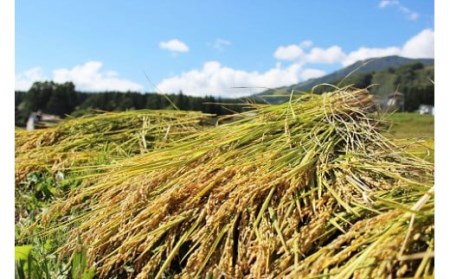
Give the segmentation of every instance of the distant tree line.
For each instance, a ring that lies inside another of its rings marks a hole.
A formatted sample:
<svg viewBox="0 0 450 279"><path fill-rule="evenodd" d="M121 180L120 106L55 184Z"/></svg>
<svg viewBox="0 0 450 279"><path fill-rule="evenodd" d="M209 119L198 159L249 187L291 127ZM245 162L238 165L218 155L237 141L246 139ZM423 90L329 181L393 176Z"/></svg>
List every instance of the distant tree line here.
<svg viewBox="0 0 450 279"><path fill-rule="evenodd" d="M24 126L30 113L39 111L60 116L70 115L79 116L96 110L111 111L119 111L137 109L174 109L198 111L219 115L230 114L234 112L241 112L244 108L243 104L247 102L272 102L277 103L288 100L288 97L266 99L256 96L243 99L228 99L209 96L199 97L188 96L182 93L165 95L153 93L125 92L78 92L73 83L69 82L58 84L51 81L35 82L28 91L15 91L15 114L16 126ZM434 105L434 66L426 66L418 62L381 71L364 74L354 74L341 81L336 81L331 84L341 87L348 85L358 88L365 88L369 87L369 91L380 101L386 100L389 94L398 91L404 94L404 110L411 112L417 110L421 104ZM335 89L328 86L319 86L314 89L314 93L321 93Z"/></svg>
<svg viewBox="0 0 450 279"><path fill-rule="evenodd" d="M226 99L209 96L203 97L198 97L188 96L182 93L165 95L153 93L125 92L118 92L114 91L106 92L78 92L72 82L68 82L60 84L49 81L43 82L35 82L28 91L15 91L15 116L16 126L24 126L30 113L39 111L50 114L58 115L62 117L69 115L78 116L89 113L95 110L112 111L119 111L139 109L175 109L197 111L219 115L230 114L234 112L242 112L244 103L248 100L242 99Z"/></svg>
<svg viewBox="0 0 450 279"><path fill-rule="evenodd" d="M425 68L422 63L414 63L408 66L399 67L396 71L396 78L393 84L398 87L398 91L405 93L405 111L416 111L421 104L434 105L434 67Z"/></svg>

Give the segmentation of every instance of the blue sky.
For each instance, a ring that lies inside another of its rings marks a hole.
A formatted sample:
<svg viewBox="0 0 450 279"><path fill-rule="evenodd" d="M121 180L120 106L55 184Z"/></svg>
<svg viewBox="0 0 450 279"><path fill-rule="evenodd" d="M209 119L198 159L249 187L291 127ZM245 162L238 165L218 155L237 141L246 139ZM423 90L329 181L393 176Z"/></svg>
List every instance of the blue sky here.
<svg viewBox="0 0 450 279"><path fill-rule="evenodd" d="M17 0L15 17L16 89L25 90L36 80L73 81L77 89L82 91L133 90L144 92L182 92L192 95L217 95L234 97L252 94L261 91L257 87L275 87L292 84L328 73L361 59L395 54L415 58L434 57L434 1L425 0L305 1L296 0L264 1L199 1L137 1L99 0L93 1ZM244 85L251 88L240 89L232 88Z"/></svg>

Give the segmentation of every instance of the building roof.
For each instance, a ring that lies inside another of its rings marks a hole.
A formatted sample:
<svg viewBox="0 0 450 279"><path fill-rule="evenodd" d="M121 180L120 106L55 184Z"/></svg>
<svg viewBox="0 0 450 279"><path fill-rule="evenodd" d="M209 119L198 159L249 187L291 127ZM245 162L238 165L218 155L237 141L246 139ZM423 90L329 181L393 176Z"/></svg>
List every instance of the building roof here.
<svg viewBox="0 0 450 279"><path fill-rule="evenodd" d="M398 92L400 91L396 91L392 93L387 97L389 98L400 97L404 97L404 93Z"/></svg>

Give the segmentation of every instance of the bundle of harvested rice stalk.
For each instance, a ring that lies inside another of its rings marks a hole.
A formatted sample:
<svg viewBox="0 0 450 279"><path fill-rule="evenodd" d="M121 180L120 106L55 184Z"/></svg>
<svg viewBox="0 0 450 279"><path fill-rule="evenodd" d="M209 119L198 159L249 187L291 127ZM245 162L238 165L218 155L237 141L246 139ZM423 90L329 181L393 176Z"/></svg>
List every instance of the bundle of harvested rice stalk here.
<svg viewBox="0 0 450 279"><path fill-rule="evenodd" d="M94 164L102 154L106 153L111 160L125 157L139 153L144 153L155 148L159 148L167 144L167 142L176 140L199 130L201 121L209 117L209 115L194 112L137 110L139 111L111 112L85 116L78 118L70 118L50 128L32 131L16 130L16 181L22 180L26 174L37 170L49 169L54 172L65 169L71 166L87 163Z"/></svg>
<svg viewBox="0 0 450 279"><path fill-rule="evenodd" d="M164 277L191 278L210 276L214 278L265 278L311 276L331 276L350 278L425 275L433 273L433 164L406 154L379 133L376 119L372 118L373 102L367 91L345 89L321 95L306 94L286 104L258 107L253 116L191 135L174 146L124 160L109 170L91 186L79 188L63 201L54 205L40 220L43 225L52 220L63 220L71 212L78 211L80 216L59 226L73 228L66 244L60 251L64 255L69 255L83 245L87 250L90 265L95 266L98 277L108 278L114 275L132 278L160 278Z"/></svg>

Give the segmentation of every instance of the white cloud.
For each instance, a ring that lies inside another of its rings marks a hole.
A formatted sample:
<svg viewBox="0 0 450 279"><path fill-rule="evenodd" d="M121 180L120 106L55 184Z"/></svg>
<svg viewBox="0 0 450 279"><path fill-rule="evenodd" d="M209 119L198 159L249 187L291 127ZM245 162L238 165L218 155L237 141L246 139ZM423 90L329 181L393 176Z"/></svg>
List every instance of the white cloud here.
<svg viewBox="0 0 450 279"><path fill-rule="evenodd" d="M274 53L274 57L279 60L294 61L300 64L310 63L325 64L331 64L338 63L345 58L345 54L341 48L341 47L335 45L328 48L323 48L315 47L309 50L308 49L313 45L312 41L307 40L302 42L299 44L294 44L286 46L282 46L278 47Z"/></svg>
<svg viewBox="0 0 450 279"><path fill-rule="evenodd" d="M216 61L205 62L201 69L194 69L163 80L156 86L161 90L168 93L175 93L181 90L186 94L199 96L210 95L218 95L232 97L239 97L263 91L263 88L238 90L232 87L259 87L274 88L294 84L307 79L320 77L327 73L322 70L305 66L313 64L339 64L347 66L359 60L392 55L399 55L412 58L423 58L434 57L434 30L426 29L409 39L403 46L392 46L384 48L375 48L363 47L345 54L340 46L334 45L327 48L312 47L313 43L307 40L301 43L278 47L274 53L275 59L290 61L288 65L282 67L280 62L274 67L264 72L239 70L224 66Z"/></svg>
<svg viewBox="0 0 450 279"><path fill-rule="evenodd" d="M364 60L370 58L380 57L394 55L399 55L401 51L401 49L397 47L377 48L372 48L362 47L357 50L351 52L343 59L342 64L343 66L347 66L356 62L360 60Z"/></svg>
<svg viewBox="0 0 450 279"><path fill-rule="evenodd" d="M317 69L306 69L301 72L300 76L302 80L307 80L313 78L317 78L325 75L326 73L325 71Z"/></svg>
<svg viewBox="0 0 450 279"><path fill-rule="evenodd" d="M177 92L181 90L187 94L200 96L207 95L217 95L233 97L248 95L265 90L259 87L274 88L294 84L307 79L319 77L326 73L322 70L308 66L315 64L340 64L346 66L360 60L391 55L398 55L411 58L434 58L434 31L430 29L425 29L405 42L403 46L392 46L384 48L378 48L362 47L348 53L344 52L341 47L336 45L326 48L312 47L313 43L309 41L304 41L298 44L278 47L273 56L279 60L291 61L287 65L277 64L272 68L264 72L252 71L246 71L225 66L216 61L208 61L199 69L194 69L162 80L157 86L161 90L168 93ZM74 82L78 90L89 91L101 91L110 90L125 91L129 90L136 91L143 91L143 86L132 81L121 78L116 71L108 70L102 70L103 63L98 61L89 61L85 63L69 68L57 69L53 71L52 80L56 82L63 82L70 81ZM34 67L16 75L16 90L28 90L34 81L48 80L40 67ZM227 43L217 40L218 45L227 45ZM237 89L232 87L250 87L246 89Z"/></svg>
<svg viewBox="0 0 450 279"><path fill-rule="evenodd" d="M53 81L60 83L71 81L73 82L78 90L89 91L131 91L139 91L143 90L143 86L137 83L124 79L119 78L118 72L112 71L101 72L101 69L104 63L97 61L90 61L81 65L77 65L71 69L58 69L53 71Z"/></svg>
<svg viewBox="0 0 450 279"><path fill-rule="evenodd" d="M402 56L413 58L434 58L434 31L430 29L426 29L421 32L406 42L403 47L401 53Z"/></svg>
<svg viewBox="0 0 450 279"><path fill-rule="evenodd" d="M407 16L407 18L414 21L418 19L419 17L419 13L416 12L401 4L399 0L381 0L379 3L379 8L383 9L389 7L397 7L398 10Z"/></svg>
<svg viewBox="0 0 450 279"><path fill-rule="evenodd" d="M342 65L347 66L359 60L362 60L370 58L380 57L392 55L397 55L409 58L434 58L434 31L430 29L425 29L410 39L401 47L396 47L376 48L372 48L362 47L355 51L350 52L342 61Z"/></svg>
<svg viewBox="0 0 450 279"><path fill-rule="evenodd" d="M187 52L189 51L189 47L183 42L177 39L173 39L168 41L163 41L159 43L159 47L162 49L166 49L169 50L173 52Z"/></svg>
<svg viewBox="0 0 450 279"><path fill-rule="evenodd" d="M211 46L215 49L219 51L223 51L227 46L231 45L231 42L227 40L219 38L213 42Z"/></svg>
<svg viewBox="0 0 450 279"><path fill-rule="evenodd" d="M330 47L326 49L316 47L312 49L308 55L307 56L307 62L313 63L330 64L338 63L344 59L346 55L345 54L342 50L341 47L335 45Z"/></svg>
<svg viewBox="0 0 450 279"><path fill-rule="evenodd" d="M291 61L299 59L304 56L304 52L300 46L296 45L289 45L287 46L282 46L277 48L274 54L274 57L280 60L286 60Z"/></svg>
<svg viewBox="0 0 450 279"><path fill-rule="evenodd" d="M39 67L35 67L25 71L22 73L15 76L15 90L26 91L30 88L33 83L37 81L42 81L46 79L41 68Z"/></svg>
<svg viewBox="0 0 450 279"><path fill-rule="evenodd" d="M185 93L196 96L212 95L216 96L239 97L262 91L265 89L259 87L273 88L296 83L300 81L302 72L301 65L294 63L283 69L279 63L273 68L261 73L257 71L249 72L228 67L222 65L216 61L210 61L205 63L199 71L195 69L170 78L162 80L157 86L161 91L169 93L175 93L181 90ZM251 87L248 89L237 89L232 87ZM310 71L309 74L318 74Z"/></svg>
<svg viewBox="0 0 450 279"><path fill-rule="evenodd" d="M341 64L347 66L357 61L372 58L394 55L398 55L411 58L430 58L434 57L434 31L430 29L425 29L410 39L401 47L395 46L391 46L383 48L378 48L362 47L349 53L345 53L340 46L335 45L327 48L314 47L308 50L313 44L311 41L303 41L302 43L278 47L274 53L274 57L279 60L284 60L294 62L302 65L313 64ZM380 2L380 6L392 5L396 5L397 1L391 1L388 0Z"/></svg>
<svg viewBox="0 0 450 279"><path fill-rule="evenodd" d="M300 60L305 57L305 50L309 48L313 45L313 42L309 40L305 40L298 44L294 44L286 46L282 46L278 47L274 53L274 57L279 60L285 60L289 61Z"/></svg>

